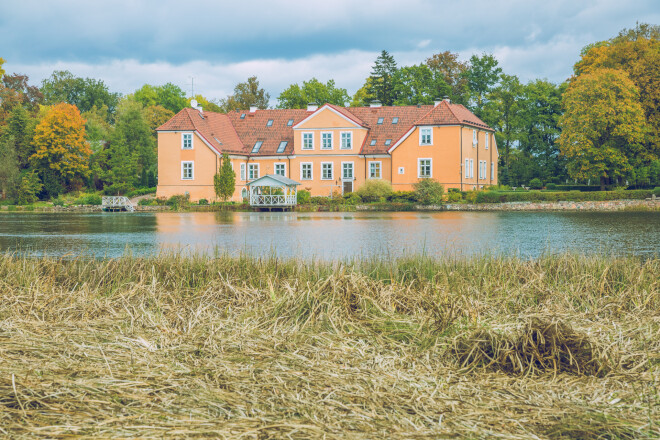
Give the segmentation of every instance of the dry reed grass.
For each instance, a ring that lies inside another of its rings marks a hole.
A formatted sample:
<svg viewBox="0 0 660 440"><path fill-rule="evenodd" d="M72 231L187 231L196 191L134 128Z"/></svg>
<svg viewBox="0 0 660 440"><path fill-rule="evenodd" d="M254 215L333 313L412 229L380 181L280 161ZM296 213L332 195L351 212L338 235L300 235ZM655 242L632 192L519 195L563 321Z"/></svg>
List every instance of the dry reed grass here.
<svg viewBox="0 0 660 440"><path fill-rule="evenodd" d="M14 438L125 437L310 438L538 438L633 439L658 438L660 413L660 260L617 259L571 256L548 256L532 261L487 257L462 260L411 259L325 263L278 259L179 257L56 260L0 255L0 435Z"/></svg>

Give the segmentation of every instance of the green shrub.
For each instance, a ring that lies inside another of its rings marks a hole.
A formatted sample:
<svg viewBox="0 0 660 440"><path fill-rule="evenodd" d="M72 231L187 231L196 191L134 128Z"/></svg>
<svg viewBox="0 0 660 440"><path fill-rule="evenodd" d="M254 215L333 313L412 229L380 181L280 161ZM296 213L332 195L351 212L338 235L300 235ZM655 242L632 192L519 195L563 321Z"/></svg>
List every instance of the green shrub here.
<svg viewBox="0 0 660 440"><path fill-rule="evenodd" d="M362 199L357 193L353 192L343 197L346 203L350 205L354 205L358 204L362 202Z"/></svg>
<svg viewBox="0 0 660 440"><path fill-rule="evenodd" d="M660 187L655 187L652 192L656 197L660 197Z"/></svg>
<svg viewBox="0 0 660 440"><path fill-rule="evenodd" d="M394 191L388 196L387 200L394 203L405 203L416 202L416 197L414 191Z"/></svg>
<svg viewBox="0 0 660 440"><path fill-rule="evenodd" d="M456 203L462 201L462 195L460 191L452 191L448 192L448 201L452 203Z"/></svg>
<svg viewBox="0 0 660 440"><path fill-rule="evenodd" d="M310 197L310 203L317 205L329 205L331 202L329 198L325 197L316 196L314 197Z"/></svg>
<svg viewBox="0 0 660 440"><path fill-rule="evenodd" d="M138 206L147 206L156 205L157 203L158 202L154 199L144 198L145 199L140 199L138 202Z"/></svg>
<svg viewBox="0 0 660 440"><path fill-rule="evenodd" d="M65 204L64 200L59 196L58 197L52 200L53 205L56 206L64 206Z"/></svg>
<svg viewBox="0 0 660 440"><path fill-rule="evenodd" d="M100 195L94 194L85 194L74 201L75 206L76 205L101 205L102 203L102 198Z"/></svg>
<svg viewBox="0 0 660 440"><path fill-rule="evenodd" d="M557 186L557 184L551 182L546 184L546 189L552 191L556 190Z"/></svg>
<svg viewBox="0 0 660 440"><path fill-rule="evenodd" d="M368 203L373 202L382 202L386 200L386 198L392 194L391 182L379 179L369 179L356 191L363 201Z"/></svg>
<svg viewBox="0 0 660 440"><path fill-rule="evenodd" d="M601 191L595 192L582 192L577 190L566 192L549 192L534 190L535 191L513 192L489 191L480 192L473 196L468 192L468 201L472 196L477 203L523 202L545 202L568 201L602 201L622 199L641 199L648 198L652 194L652 190Z"/></svg>
<svg viewBox="0 0 660 440"><path fill-rule="evenodd" d="M422 179L414 184L414 190L416 201L422 204L429 205L436 204L434 205L442 204L442 197L444 193L444 187L439 182L434 179Z"/></svg>
<svg viewBox="0 0 660 440"><path fill-rule="evenodd" d="M533 178L529 183L529 187L532 189L542 189L543 187L543 182L538 178Z"/></svg>
<svg viewBox="0 0 660 440"><path fill-rule="evenodd" d="M175 210L188 207L190 203L190 197L188 193L184 195L175 195L170 197L165 203L167 206L171 206Z"/></svg>
<svg viewBox="0 0 660 440"><path fill-rule="evenodd" d="M199 199L198 204L201 205L209 205L209 203L207 199L201 198L203 199Z"/></svg>
<svg viewBox="0 0 660 440"><path fill-rule="evenodd" d="M7 205L7 210L10 211L17 211L17 209L18 209L16 205L9 205L8 207Z"/></svg>
<svg viewBox="0 0 660 440"><path fill-rule="evenodd" d="M306 204L310 203L311 195L310 191L304 190L298 190L297 195L297 203L300 204Z"/></svg>

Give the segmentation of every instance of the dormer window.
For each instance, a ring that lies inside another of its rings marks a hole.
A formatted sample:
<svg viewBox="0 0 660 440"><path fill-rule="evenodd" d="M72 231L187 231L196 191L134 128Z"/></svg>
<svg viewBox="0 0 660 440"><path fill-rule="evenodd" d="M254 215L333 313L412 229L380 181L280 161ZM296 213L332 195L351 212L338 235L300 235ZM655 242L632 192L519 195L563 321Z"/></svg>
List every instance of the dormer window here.
<svg viewBox="0 0 660 440"><path fill-rule="evenodd" d="M399 120L399 118L397 117L393 117L392 120L392 124L397 124Z"/></svg>
<svg viewBox="0 0 660 440"><path fill-rule="evenodd" d="M424 128L420 128L420 145L432 145L432 128L430 127L422 127Z"/></svg>
<svg viewBox="0 0 660 440"><path fill-rule="evenodd" d="M371 140L370 144L371 146L375 146L377 141L374 139L372 140Z"/></svg>
<svg viewBox="0 0 660 440"><path fill-rule="evenodd" d="M384 118L380 117L379 119L378 117L377 125L382 125L384 121Z"/></svg>
<svg viewBox="0 0 660 440"><path fill-rule="evenodd" d="M263 141L257 141L254 145L252 151L252 153L258 153L263 143Z"/></svg>
<svg viewBox="0 0 660 440"><path fill-rule="evenodd" d="M273 124L273 120L271 119L270 118L267 122L266 126L269 127L271 127Z"/></svg>
<svg viewBox="0 0 660 440"><path fill-rule="evenodd" d="M391 139L386 139L385 142L385 146L389 146L391 143Z"/></svg>
<svg viewBox="0 0 660 440"><path fill-rule="evenodd" d="M295 120L291 119L289 121L288 119L287 126L292 126L294 121Z"/></svg>
<svg viewBox="0 0 660 440"><path fill-rule="evenodd" d="M246 114L244 113L242 113L240 117L240 119L245 119Z"/></svg>
<svg viewBox="0 0 660 440"><path fill-rule="evenodd" d="M278 147L277 152L278 153L283 153L288 143L287 141L281 141Z"/></svg>

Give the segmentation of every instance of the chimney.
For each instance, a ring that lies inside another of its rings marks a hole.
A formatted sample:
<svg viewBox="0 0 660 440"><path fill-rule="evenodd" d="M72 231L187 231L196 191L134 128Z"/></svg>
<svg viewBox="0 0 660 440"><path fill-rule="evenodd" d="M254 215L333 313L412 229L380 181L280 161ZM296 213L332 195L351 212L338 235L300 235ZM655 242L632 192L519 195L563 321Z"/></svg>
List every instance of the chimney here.
<svg viewBox="0 0 660 440"><path fill-rule="evenodd" d="M370 107L373 108L381 107L381 102L378 100L374 100L370 102Z"/></svg>
<svg viewBox="0 0 660 440"><path fill-rule="evenodd" d="M448 96L445 96L444 95L443 100L449 104L451 103L451 101Z"/></svg>
<svg viewBox="0 0 660 440"><path fill-rule="evenodd" d="M249 111L251 113L255 113L258 107L255 105L251 105Z"/></svg>
<svg viewBox="0 0 660 440"><path fill-rule="evenodd" d="M434 101L434 107L436 107L443 101L439 98L435 98Z"/></svg>
<svg viewBox="0 0 660 440"><path fill-rule="evenodd" d="M310 102L307 107L307 111L312 111L312 112L317 110L318 108L318 104L315 102Z"/></svg>

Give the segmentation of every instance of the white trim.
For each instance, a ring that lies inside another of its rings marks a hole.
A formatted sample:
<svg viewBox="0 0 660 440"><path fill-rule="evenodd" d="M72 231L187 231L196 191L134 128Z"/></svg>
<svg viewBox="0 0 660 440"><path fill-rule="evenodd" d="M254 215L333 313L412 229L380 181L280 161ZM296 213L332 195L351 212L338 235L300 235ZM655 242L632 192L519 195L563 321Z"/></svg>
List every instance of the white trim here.
<svg viewBox="0 0 660 440"><path fill-rule="evenodd" d="M301 132L301 150L304 151L309 151L314 150L314 133L312 132L304 131L306 132ZM305 135L307 135L307 134L311 135L311 148L305 148Z"/></svg>
<svg viewBox="0 0 660 440"><path fill-rule="evenodd" d="M240 166L240 180L244 181L248 179L246 179L247 173L247 168L246 163L241 163Z"/></svg>
<svg viewBox="0 0 660 440"><path fill-rule="evenodd" d="M391 154L398 146L402 143L413 133L415 129L422 126L415 125L407 131L396 143L386 151ZM443 124L441 125L424 125L424 127L435 127L439 128L446 127L465 127L464 125L456 124Z"/></svg>
<svg viewBox="0 0 660 440"><path fill-rule="evenodd" d="M418 179L425 178L433 178L433 162L432 158L418 158L418 160L417 175ZM420 172L421 170L421 161L423 160L427 161L428 159L429 163L430 172L428 176L422 176Z"/></svg>
<svg viewBox="0 0 660 440"><path fill-rule="evenodd" d="M433 144L433 126L421 126L423 127L419 127L419 145L422 146L432 146ZM426 143L423 143L422 140L423 135L421 134L426 130L430 130L430 142Z"/></svg>
<svg viewBox="0 0 660 440"><path fill-rule="evenodd" d="M313 180L313 162L301 162L300 165L300 180ZM303 175L303 165L309 165L310 167L310 177L308 178L304 178Z"/></svg>
<svg viewBox="0 0 660 440"><path fill-rule="evenodd" d="M284 167L284 173L283 175L279 174L282 176L287 177L287 171L286 162L276 162L275 161L273 170L274 174L278 174L276 170L278 164L279 165L283 165Z"/></svg>
<svg viewBox="0 0 660 440"><path fill-rule="evenodd" d="M193 136L193 132L182 132L181 135L181 149L184 150L190 150L194 149ZM185 147L185 139L188 135L190 138L190 146L189 148Z"/></svg>
<svg viewBox="0 0 660 440"><path fill-rule="evenodd" d="M320 146L320 150L332 150L334 146L334 139L333 132L331 131L322 131L320 134L321 143ZM327 134L331 135L330 136L330 147L328 148L324 147L324 141L323 136Z"/></svg>
<svg viewBox="0 0 660 440"><path fill-rule="evenodd" d="M194 161L181 161L181 180L194 180ZM184 177L184 165L188 165L187 164L191 165L190 169L191 173L191 177Z"/></svg>
<svg viewBox="0 0 660 440"><path fill-rule="evenodd" d="M342 161L341 164L341 180L344 181L354 181L355 179L355 165L353 161ZM352 176L349 178L345 178L344 175L344 165L346 164L350 164L351 166L351 172Z"/></svg>
<svg viewBox="0 0 660 440"><path fill-rule="evenodd" d="M478 132L476 129L472 129L473 133L473 138L472 145L473 147L477 147L478 145Z"/></svg>
<svg viewBox="0 0 660 440"><path fill-rule="evenodd" d="M470 178L473 179L474 177L474 161L473 159L469 159L469 160Z"/></svg>
<svg viewBox="0 0 660 440"><path fill-rule="evenodd" d="M321 162L321 180L327 180L325 181L331 180L329 181L334 180L334 162ZM329 178L325 178L324 175L324 165L328 165L329 163L330 167L330 170L331 174Z"/></svg>
<svg viewBox="0 0 660 440"><path fill-rule="evenodd" d="M491 172L490 179L491 181L494 180L494 162L491 161Z"/></svg>
<svg viewBox="0 0 660 440"><path fill-rule="evenodd" d="M250 181L258 179L261 176L260 171L260 163L256 163L252 162L254 163L248 163L247 172L247 180ZM250 171L252 167L256 167L256 177L250 177Z"/></svg>
<svg viewBox="0 0 660 440"><path fill-rule="evenodd" d="M382 179L383 177L383 172L382 161L369 161L368 164L368 179ZM379 177L372 177L371 174L371 165L373 164L378 164Z"/></svg>
<svg viewBox="0 0 660 440"><path fill-rule="evenodd" d="M340 131L340 142L339 149L342 150L352 150L353 148L353 132L351 131ZM348 134L349 136L350 143L350 147L346 148L347 147L343 147L343 140L344 134Z"/></svg>
<svg viewBox="0 0 660 440"><path fill-rule="evenodd" d="M325 109L329 110L336 114L356 127L364 128L363 126L352 120L346 116L332 108L328 104L324 104L324 105L317 109L312 114L293 126L293 129L297 129L301 125L307 122L312 119Z"/></svg>

